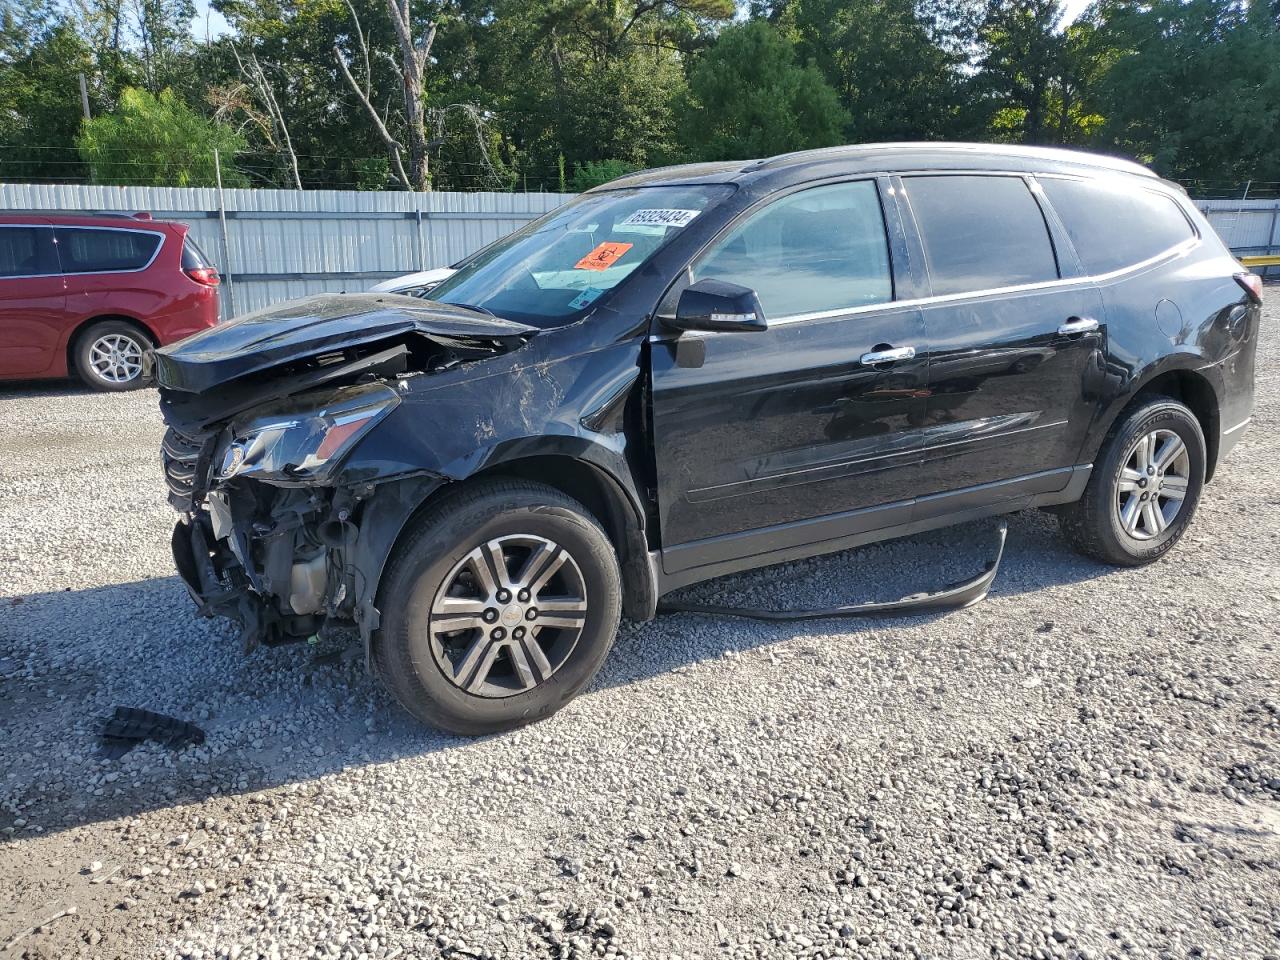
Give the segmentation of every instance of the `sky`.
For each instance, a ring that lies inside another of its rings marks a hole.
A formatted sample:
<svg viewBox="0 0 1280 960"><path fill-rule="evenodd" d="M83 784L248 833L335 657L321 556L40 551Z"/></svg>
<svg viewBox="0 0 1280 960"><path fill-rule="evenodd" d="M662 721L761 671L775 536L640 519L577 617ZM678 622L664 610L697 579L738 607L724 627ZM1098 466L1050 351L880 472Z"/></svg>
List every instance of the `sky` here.
<svg viewBox="0 0 1280 960"><path fill-rule="evenodd" d="M210 8L209 0L194 0L197 13L192 23L192 32L197 40L214 39L223 34L229 32L229 25L223 16Z"/></svg>

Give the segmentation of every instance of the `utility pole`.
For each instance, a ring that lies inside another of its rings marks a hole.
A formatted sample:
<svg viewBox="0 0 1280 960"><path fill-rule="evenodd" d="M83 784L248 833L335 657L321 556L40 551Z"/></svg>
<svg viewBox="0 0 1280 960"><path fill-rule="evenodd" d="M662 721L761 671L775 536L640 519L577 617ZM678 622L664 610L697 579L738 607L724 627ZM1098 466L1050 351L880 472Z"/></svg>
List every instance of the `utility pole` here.
<svg viewBox="0 0 1280 960"><path fill-rule="evenodd" d="M216 187L223 259L223 267L222 274L226 284L228 307L225 315L228 320L236 315L236 307L234 289L234 281L231 269L229 241L226 220L225 200L223 190L220 159L220 151L215 147L214 152Z"/></svg>
<svg viewBox="0 0 1280 960"><path fill-rule="evenodd" d="M82 108L84 120L89 121L91 117L86 79L84 73L80 71L79 76L79 85Z"/></svg>

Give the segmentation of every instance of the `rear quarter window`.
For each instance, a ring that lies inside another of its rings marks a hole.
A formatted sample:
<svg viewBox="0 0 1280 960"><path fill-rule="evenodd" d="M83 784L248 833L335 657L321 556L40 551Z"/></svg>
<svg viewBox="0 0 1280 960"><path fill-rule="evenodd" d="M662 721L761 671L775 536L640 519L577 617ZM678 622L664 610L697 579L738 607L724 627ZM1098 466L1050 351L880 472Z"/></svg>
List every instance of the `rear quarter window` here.
<svg viewBox="0 0 1280 960"><path fill-rule="evenodd" d="M1173 198L1138 186L1091 181L1044 177L1039 179L1046 196L1063 223L1070 239L1088 274L1101 274L1128 267L1155 257L1193 238L1196 232Z"/></svg>
<svg viewBox="0 0 1280 960"><path fill-rule="evenodd" d="M145 231L114 229L58 228L56 233L63 273L92 273L141 270L151 262L162 241L161 234Z"/></svg>
<svg viewBox="0 0 1280 960"><path fill-rule="evenodd" d="M908 200L921 235L934 295L958 294L1054 280L1059 278L1056 256L1040 206L1022 177L991 175L948 175L904 177Z"/></svg>

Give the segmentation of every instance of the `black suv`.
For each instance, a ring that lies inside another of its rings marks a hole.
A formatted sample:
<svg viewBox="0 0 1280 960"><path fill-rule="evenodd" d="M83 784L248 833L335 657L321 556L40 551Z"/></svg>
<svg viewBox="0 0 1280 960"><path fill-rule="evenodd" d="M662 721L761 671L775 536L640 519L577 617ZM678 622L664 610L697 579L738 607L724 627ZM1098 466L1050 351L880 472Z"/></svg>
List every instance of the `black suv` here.
<svg viewBox="0 0 1280 960"><path fill-rule="evenodd" d="M1183 535L1206 482L1250 419L1261 286L1232 256L1180 188L1129 162L1059 150L940 144L882 144L643 172L597 188L466 259L425 300L385 293L314 297L243 317L156 352L149 360L168 426L163 455L171 499L183 516L172 537L177 566L203 612L237 618L247 647L356 629L375 672L417 718L462 733L492 732L547 716L583 688L604 661L620 617L651 618L663 593L707 578L990 515L1049 506L1076 547L1110 564L1153 562Z"/></svg>

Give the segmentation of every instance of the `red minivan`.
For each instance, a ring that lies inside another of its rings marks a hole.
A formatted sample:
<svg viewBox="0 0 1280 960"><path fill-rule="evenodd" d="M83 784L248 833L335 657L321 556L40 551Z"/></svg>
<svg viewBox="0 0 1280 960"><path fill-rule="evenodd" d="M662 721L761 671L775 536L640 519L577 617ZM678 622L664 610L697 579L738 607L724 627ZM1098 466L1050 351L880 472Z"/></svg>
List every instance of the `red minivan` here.
<svg viewBox="0 0 1280 960"><path fill-rule="evenodd" d="M118 391L140 386L143 352L153 347L167 345L218 323L218 272L196 246L184 223L152 220L148 214L81 216L0 214L0 380L64 377L74 372L95 389Z"/></svg>

